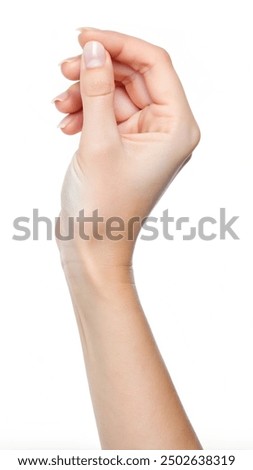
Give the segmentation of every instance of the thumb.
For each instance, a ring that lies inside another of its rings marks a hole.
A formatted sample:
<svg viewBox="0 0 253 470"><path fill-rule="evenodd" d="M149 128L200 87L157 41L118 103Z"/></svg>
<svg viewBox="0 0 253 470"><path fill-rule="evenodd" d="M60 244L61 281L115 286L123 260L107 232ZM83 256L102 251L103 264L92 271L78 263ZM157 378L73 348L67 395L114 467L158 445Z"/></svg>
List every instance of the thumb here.
<svg viewBox="0 0 253 470"><path fill-rule="evenodd" d="M81 60L80 83L80 90L83 104L84 116L83 130L81 140L83 139L87 142L101 145L105 140L108 144L111 140L119 139L119 135L114 110L114 92L115 88L113 67L110 55L100 42L92 41L85 44Z"/></svg>

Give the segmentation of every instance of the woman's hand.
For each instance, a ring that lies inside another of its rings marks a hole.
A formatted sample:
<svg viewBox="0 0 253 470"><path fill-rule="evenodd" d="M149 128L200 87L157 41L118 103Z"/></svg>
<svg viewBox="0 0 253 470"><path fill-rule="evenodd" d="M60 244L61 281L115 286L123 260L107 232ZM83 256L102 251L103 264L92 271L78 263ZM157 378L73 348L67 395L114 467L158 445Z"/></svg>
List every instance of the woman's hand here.
<svg viewBox="0 0 253 470"><path fill-rule="evenodd" d="M113 32L93 30L83 30L79 40L84 49L84 56L62 63L62 70L66 77L80 81L55 102L58 109L69 114L60 126L65 133L72 134L81 130L80 145L68 169L62 191L61 227L66 235L71 217L79 217L75 224L75 237L70 241L59 240L62 261L70 291L80 333L90 390L102 447L108 449L197 449L201 447L183 408L154 340L138 298L130 267L135 240L140 229L142 219L146 217L166 187L188 158L199 140L199 131L188 104L180 82L165 51L144 41Z"/></svg>
<svg viewBox="0 0 253 470"><path fill-rule="evenodd" d="M80 44L85 47L83 55L63 62L61 66L63 74L71 80L79 80L55 101L57 108L68 115L60 126L65 134L72 134L81 130L80 145L70 165L63 185L61 222L64 227L69 217L77 217L80 211L84 209L84 216L92 218L96 211L98 216L104 218L97 223L96 234L90 222L84 221L82 232L89 237L89 241L81 239L79 230L75 237L75 241L71 245L96 258L98 263L126 265L131 264L131 258L135 241L141 226L141 222L149 213L167 186L187 160L199 141L199 130L188 103L181 84L171 62L169 55L163 49L138 39L114 32L84 29L79 37ZM60 241L62 251L69 243ZM76 251L71 250L71 256Z"/></svg>

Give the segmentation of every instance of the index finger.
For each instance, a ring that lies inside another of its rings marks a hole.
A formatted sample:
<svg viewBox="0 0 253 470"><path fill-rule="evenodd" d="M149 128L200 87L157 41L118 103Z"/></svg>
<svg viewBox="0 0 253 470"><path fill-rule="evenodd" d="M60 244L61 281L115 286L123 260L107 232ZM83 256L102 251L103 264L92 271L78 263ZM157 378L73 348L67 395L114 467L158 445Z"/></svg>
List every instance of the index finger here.
<svg viewBox="0 0 253 470"><path fill-rule="evenodd" d="M110 54L112 59L128 65L143 76L150 96L152 100L155 104L164 104L178 107L187 101L179 79L173 67L169 54L163 49L140 39L117 32L92 29L86 29L84 28L79 36L79 44L83 47L86 42L94 40L101 42Z"/></svg>

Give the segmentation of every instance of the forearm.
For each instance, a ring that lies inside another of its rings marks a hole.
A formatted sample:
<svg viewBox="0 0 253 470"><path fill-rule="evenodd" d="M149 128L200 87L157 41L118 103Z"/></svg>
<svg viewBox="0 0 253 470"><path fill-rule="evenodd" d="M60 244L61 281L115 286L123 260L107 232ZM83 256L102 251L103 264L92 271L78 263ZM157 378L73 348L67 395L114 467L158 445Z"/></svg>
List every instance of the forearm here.
<svg viewBox="0 0 253 470"><path fill-rule="evenodd" d="M200 445L183 409L157 347L138 299L133 280L131 269L127 267L100 267L89 269L86 264L78 261L74 266L71 262L64 268L72 298L80 333L92 400L102 447L106 449L198 449Z"/></svg>

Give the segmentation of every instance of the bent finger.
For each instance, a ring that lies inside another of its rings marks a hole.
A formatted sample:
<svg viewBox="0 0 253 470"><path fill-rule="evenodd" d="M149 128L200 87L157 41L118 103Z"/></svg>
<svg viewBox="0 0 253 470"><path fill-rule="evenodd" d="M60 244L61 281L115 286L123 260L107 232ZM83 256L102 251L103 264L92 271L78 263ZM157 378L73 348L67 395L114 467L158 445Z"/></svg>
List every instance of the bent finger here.
<svg viewBox="0 0 253 470"><path fill-rule="evenodd" d="M55 97L52 101L55 105L57 109L61 112L68 114L70 113L74 113L82 109L82 103L80 91L80 82L77 82L69 87L68 89L59 95Z"/></svg>
<svg viewBox="0 0 253 470"><path fill-rule="evenodd" d="M61 122L59 123L58 128L60 128L64 134L69 135L73 135L81 131L82 130L83 122L83 113L82 111L78 111L78 112L65 116Z"/></svg>
<svg viewBox="0 0 253 470"><path fill-rule="evenodd" d="M125 87L130 97L135 105L140 108L143 108L148 105L151 104L152 100L148 92L143 76L137 72L131 67L125 64L121 64L121 63L117 61L113 61L114 77L115 81L122 83ZM67 59L61 63L61 70L63 74L67 79L72 80L80 80L80 72L81 56L77 56L71 59Z"/></svg>

